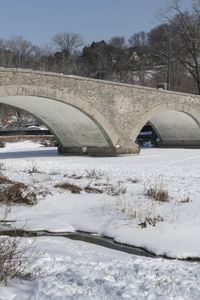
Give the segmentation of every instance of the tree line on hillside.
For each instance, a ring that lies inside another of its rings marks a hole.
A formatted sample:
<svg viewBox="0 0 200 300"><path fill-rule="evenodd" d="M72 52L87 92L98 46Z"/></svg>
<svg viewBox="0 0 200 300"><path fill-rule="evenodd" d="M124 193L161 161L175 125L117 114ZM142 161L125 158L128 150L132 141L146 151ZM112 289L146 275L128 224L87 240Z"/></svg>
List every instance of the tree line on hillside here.
<svg viewBox="0 0 200 300"><path fill-rule="evenodd" d="M56 34L47 47L39 47L34 45L29 41L20 36L16 36L8 40L0 38L0 67L23 68L77 75L106 80L110 80L156 87L158 83L165 82L168 89L178 91L194 93L200 94L200 0L195 0L191 8L187 10L181 9L181 0L174 0L173 3L165 17L165 22L160 25L155 27L148 32L139 32L134 34L126 41L124 37L118 36L114 36L108 41L94 41L89 45L85 45L81 36L76 33L65 32Z"/></svg>

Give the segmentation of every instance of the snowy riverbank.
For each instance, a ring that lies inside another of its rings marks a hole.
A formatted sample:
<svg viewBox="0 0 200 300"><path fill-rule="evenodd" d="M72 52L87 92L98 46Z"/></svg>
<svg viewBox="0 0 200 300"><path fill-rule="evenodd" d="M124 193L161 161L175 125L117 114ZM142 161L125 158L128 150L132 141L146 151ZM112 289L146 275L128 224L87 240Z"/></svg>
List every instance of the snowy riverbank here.
<svg viewBox="0 0 200 300"><path fill-rule="evenodd" d="M12 209L8 219L16 220L17 227L22 227L29 230L72 231L79 230L88 231L113 237L116 241L143 247L158 254L166 254L171 257L182 258L200 256L200 242L199 238L200 218L199 183L200 149L142 149L140 156L134 156L101 158L66 156L57 156L55 148L42 148L35 144L25 142L21 144L14 144L0 150L0 158L4 168L3 173L12 180L23 182L33 190L41 191L36 205L30 207L15 205ZM43 278L21 286L13 282L8 286L12 296L16 287L22 298L0 295L0 299L22 299L23 292L27 295L34 295L23 299L121 299L125 298L134 299L200 299L200 290L198 286L199 264L185 262L158 260L137 257L107 249L78 242L69 241L63 238L37 238L36 243L39 250L44 251L43 256L38 260L44 270ZM169 196L166 202L155 201L152 197L147 196L147 189L156 186L166 190ZM72 184L81 188L80 193L76 194L57 186L64 183ZM60 255L63 259L67 264L60 263ZM89 260L95 267L90 269ZM50 286L54 285L55 293ZM121 281L122 276L127 280ZM107 259L111 255L113 260ZM76 249L73 254L72 248Z"/></svg>

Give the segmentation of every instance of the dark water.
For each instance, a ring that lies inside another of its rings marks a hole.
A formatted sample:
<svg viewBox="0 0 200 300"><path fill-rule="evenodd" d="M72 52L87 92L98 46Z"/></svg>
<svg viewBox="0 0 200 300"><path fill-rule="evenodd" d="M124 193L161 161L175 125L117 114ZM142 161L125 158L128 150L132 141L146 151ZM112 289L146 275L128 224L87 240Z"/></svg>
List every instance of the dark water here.
<svg viewBox="0 0 200 300"><path fill-rule="evenodd" d="M74 232L58 232L42 231L44 230L38 231L13 230L11 229L12 230L8 230L0 231L0 235L16 236L27 237L36 237L45 236L60 237L64 237L73 240L82 241L93 244L116 250L131 254L136 255L154 258L168 258L164 256L159 256L144 249L143 248L131 246L115 242L112 238L107 237L85 232L78 231Z"/></svg>
<svg viewBox="0 0 200 300"><path fill-rule="evenodd" d="M123 252L135 255L153 258L159 258L168 259L172 260L177 258L166 257L168 256L162 255L157 255L143 248L128 245L115 242L113 239L108 237L86 232L79 231L73 232L52 232L44 230L36 231L28 231L19 229L13 230L14 229L8 230L10 229L6 230L0 231L0 235L16 236L27 237L38 237L42 236L59 237L64 237L73 240L81 241L101 246ZM193 257L191 258L189 257L185 259L179 259L181 260L193 262L200 262L200 258L198 257Z"/></svg>

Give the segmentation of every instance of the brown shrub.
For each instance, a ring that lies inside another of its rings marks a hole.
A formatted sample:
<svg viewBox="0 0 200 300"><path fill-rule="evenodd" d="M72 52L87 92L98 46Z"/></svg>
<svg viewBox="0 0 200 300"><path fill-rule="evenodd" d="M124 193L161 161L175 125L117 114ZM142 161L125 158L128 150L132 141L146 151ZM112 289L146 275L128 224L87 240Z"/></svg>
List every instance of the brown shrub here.
<svg viewBox="0 0 200 300"><path fill-rule="evenodd" d="M29 174L41 174L42 172L38 170L36 166L33 166L23 171Z"/></svg>
<svg viewBox="0 0 200 300"><path fill-rule="evenodd" d="M36 193L35 193L32 191L28 191L28 187L24 184L19 182L16 182L11 185L9 185L0 190L0 204L1 202L8 205L13 204L20 204L31 205L35 204L36 200Z"/></svg>
<svg viewBox="0 0 200 300"><path fill-rule="evenodd" d="M146 228L148 225L152 226L156 226L156 223L161 222L165 221L164 220L164 218L158 215L159 216L149 217L145 217L145 220L144 221L139 223L138 225L142 227L142 228Z"/></svg>
<svg viewBox="0 0 200 300"><path fill-rule="evenodd" d="M12 238L4 235L5 236L0 236L0 270L1 268L0 277L0 283L7 284L8 280L13 279L26 280L30 280L38 276L40 272L40 267L34 266L35 260L30 247L25 247L21 245L22 238L15 235L14 234Z"/></svg>
<svg viewBox="0 0 200 300"><path fill-rule="evenodd" d="M6 176L0 175L0 185L3 184L10 184L14 182L12 181L8 178Z"/></svg>
<svg viewBox="0 0 200 300"><path fill-rule="evenodd" d="M163 189L161 185L153 185L155 186L150 186L150 187L146 189L146 192L147 196L151 197L155 200L161 202L168 202L170 197L169 198L169 194L167 190Z"/></svg>
<svg viewBox="0 0 200 300"><path fill-rule="evenodd" d="M83 178L83 176L79 175L81 176L74 174L71 175L67 177L71 178L76 179L78 180Z"/></svg>
<svg viewBox="0 0 200 300"><path fill-rule="evenodd" d="M106 193L109 195L114 196L118 196L126 193L127 191L127 187L124 185L123 184L121 181L117 181L119 182L115 185L110 185L108 184L105 189Z"/></svg>
<svg viewBox="0 0 200 300"><path fill-rule="evenodd" d="M105 175L101 170L96 170L94 169L88 170L86 168L85 172L86 170L86 178L99 180L100 179Z"/></svg>
<svg viewBox="0 0 200 300"><path fill-rule="evenodd" d="M92 187L88 185L88 187L87 185L84 189L85 192L90 193L100 194L103 193L103 190L102 190L98 188Z"/></svg>
<svg viewBox="0 0 200 300"><path fill-rule="evenodd" d="M65 182L67 183L63 183L57 184L55 186L56 188L60 188L71 191L71 193L77 193L79 194L82 190L83 189L78 186L73 184L72 184Z"/></svg>

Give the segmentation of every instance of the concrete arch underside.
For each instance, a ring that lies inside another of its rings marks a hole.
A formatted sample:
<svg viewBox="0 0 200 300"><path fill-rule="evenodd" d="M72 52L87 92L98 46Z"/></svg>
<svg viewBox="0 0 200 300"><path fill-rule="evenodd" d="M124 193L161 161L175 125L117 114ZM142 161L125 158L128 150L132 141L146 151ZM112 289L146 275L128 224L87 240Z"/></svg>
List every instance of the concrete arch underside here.
<svg viewBox="0 0 200 300"><path fill-rule="evenodd" d="M0 97L0 103L25 110L33 115L46 125L59 142L59 152L79 154L96 154L96 152L108 153L112 150L113 146L112 142L104 129L87 115L78 109L68 104L44 97L30 96L9 96L5 97Z"/></svg>
<svg viewBox="0 0 200 300"><path fill-rule="evenodd" d="M159 139L158 146L175 147L173 146L179 147L183 146L192 147L200 147L200 125L199 121L200 119L200 115L197 110L193 109L192 105L184 105L184 107L176 103L171 102L170 104L161 105L153 108L146 112L146 114L141 114L140 122L135 126L131 133L132 139L136 140L138 134L145 124L149 123L157 135Z"/></svg>
<svg viewBox="0 0 200 300"><path fill-rule="evenodd" d="M178 147L183 146L200 147L200 128L198 122L189 115L185 113L177 111L168 111L160 113L151 119L149 122L156 133L159 139L158 146L164 146L168 147L173 146Z"/></svg>

